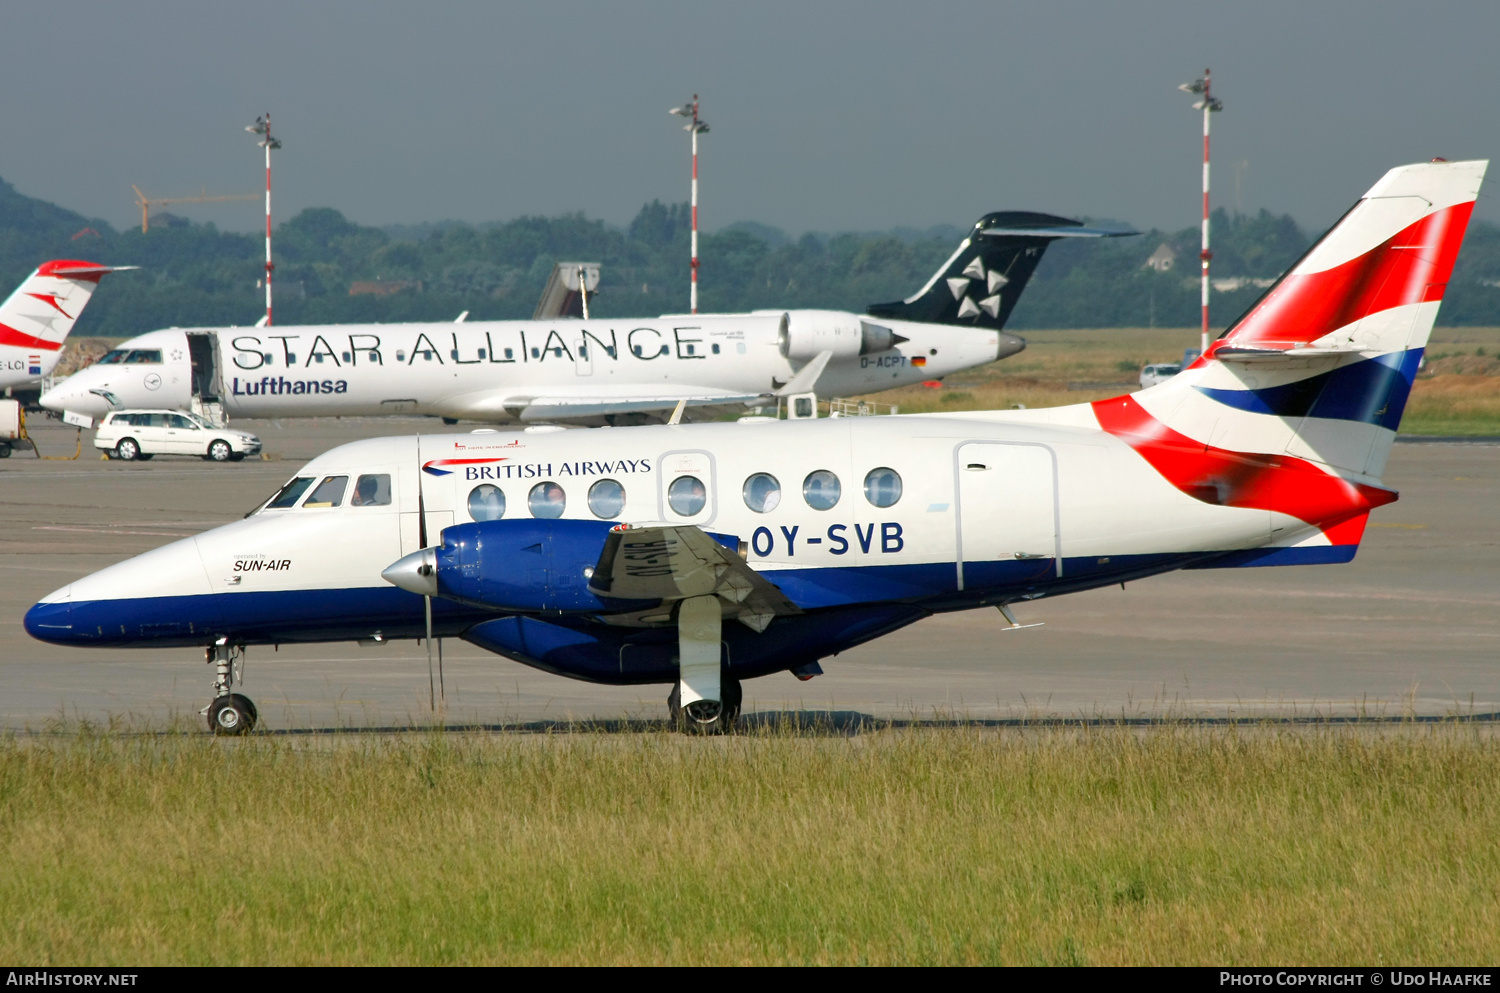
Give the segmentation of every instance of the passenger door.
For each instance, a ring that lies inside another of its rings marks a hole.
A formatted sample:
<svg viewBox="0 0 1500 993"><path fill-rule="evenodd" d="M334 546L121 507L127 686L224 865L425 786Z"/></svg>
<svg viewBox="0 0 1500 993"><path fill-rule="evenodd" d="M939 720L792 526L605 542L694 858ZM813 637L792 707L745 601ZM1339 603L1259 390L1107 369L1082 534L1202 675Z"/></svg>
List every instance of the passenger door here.
<svg viewBox="0 0 1500 993"><path fill-rule="evenodd" d="M1025 581L1061 574L1058 555L1055 456L1049 447L1037 444L965 443L956 449L958 552L961 582L966 589Z"/></svg>

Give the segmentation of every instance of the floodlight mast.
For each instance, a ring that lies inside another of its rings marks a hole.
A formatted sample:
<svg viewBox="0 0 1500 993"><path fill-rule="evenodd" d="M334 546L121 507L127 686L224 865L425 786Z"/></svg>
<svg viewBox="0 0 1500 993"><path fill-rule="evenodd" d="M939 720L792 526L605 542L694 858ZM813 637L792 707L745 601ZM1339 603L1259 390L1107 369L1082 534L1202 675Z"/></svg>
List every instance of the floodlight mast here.
<svg viewBox="0 0 1500 993"><path fill-rule="evenodd" d="M692 160L691 201L691 253L690 312L696 314L698 309L698 272L699 268L698 245L698 135L710 131L709 127L699 116L699 97L694 93L692 103L668 110L670 114L689 118L690 122L683 127L691 134Z"/></svg>
<svg viewBox="0 0 1500 993"><path fill-rule="evenodd" d="M1211 71L1206 68L1204 76L1192 83L1183 84L1178 87L1182 91L1202 96L1200 100L1193 104L1194 109L1201 109L1203 113L1202 219L1200 260L1201 268L1201 322L1200 355L1207 351L1209 339L1210 264L1211 260L1209 196L1210 186L1210 113L1222 111L1222 102L1211 96Z"/></svg>
<svg viewBox="0 0 1500 993"><path fill-rule="evenodd" d="M281 148L282 143L271 135L271 116L267 113L263 116L257 118L255 124L244 128L248 132L262 136L258 144L265 149L266 192L265 197L266 230L265 243L265 264L266 326L271 326L273 322L272 278L274 267L272 259L271 170L271 150Z"/></svg>

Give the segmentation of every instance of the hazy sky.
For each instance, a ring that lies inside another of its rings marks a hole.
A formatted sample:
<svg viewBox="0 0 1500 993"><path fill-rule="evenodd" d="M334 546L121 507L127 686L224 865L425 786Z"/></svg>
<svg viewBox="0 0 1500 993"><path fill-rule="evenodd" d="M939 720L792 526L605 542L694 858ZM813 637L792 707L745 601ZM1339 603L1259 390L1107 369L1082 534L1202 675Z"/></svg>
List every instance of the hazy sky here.
<svg viewBox="0 0 1500 993"><path fill-rule="evenodd" d="M702 225L709 230L746 218L802 232L968 223L988 209L1036 209L1178 229L1197 220L1200 118L1176 87L1210 66L1226 112L1214 116L1215 204L1287 212L1309 227L1329 224L1389 166L1433 157L1488 157L1500 148L1500 3L1373 0L1358 2L847 2L663 3L259 2L9 3L0 6L1 176L20 190L123 226L139 222L130 183L154 196L259 191L264 179L259 151L243 126L268 109L286 148L276 154L277 219L308 206L334 206L362 224L492 220L575 210L625 224L645 201L687 199L689 137L666 111L698 91L712 132L702 139ZM249 231L263 223L257 202L181 208L191 218ZM1477 216L1500 222L1495 198L1486 198Z"/></svg>

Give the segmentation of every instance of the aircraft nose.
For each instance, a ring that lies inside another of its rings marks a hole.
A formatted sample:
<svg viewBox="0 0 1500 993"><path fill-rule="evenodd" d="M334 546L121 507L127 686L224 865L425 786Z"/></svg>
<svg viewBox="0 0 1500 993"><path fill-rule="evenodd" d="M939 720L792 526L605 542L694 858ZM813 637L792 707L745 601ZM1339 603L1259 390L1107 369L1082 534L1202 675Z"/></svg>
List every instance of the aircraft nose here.
<svg viewBox="0 0 1500 993"><path fill-rule="evenodd" d="M438 596L437 567L436 548L428 548L406 555L385 569L381 574L384 579L402 589L424 596Z"/></svg>
<svg viewBox="0 0 1500 993"><path fill-rule="evenodd" d="M38 640L65 645L73 640L71 587L69 587L36 604L26 612L23 623L27 633Z"/></svg>
<svg viewBox="0 0 1500 993"><path fill-rule="evenodd" d="M1013 334L1002 331L998 333L998 341L996 361L1001 360L1018 353L1025 349L1026 345L1025 339Z"/></svg>
<svg viewBox="0 0 1500 993"><path fill-rule="evenodd" d="M41 395L38 402L44 408L60 412L71 412L95 416L99 416L108 411L109 405L105 399L87 390L86 383L77 383L71 378L46 391Z"/></svg>

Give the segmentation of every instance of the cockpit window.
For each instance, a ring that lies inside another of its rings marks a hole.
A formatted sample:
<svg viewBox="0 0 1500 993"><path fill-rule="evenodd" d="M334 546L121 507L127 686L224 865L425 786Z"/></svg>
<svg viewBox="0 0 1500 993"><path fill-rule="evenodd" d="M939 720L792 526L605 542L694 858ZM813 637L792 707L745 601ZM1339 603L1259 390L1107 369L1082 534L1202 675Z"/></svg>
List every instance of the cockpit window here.
<svg viewBox="0 0 1500 993"><path fill-rule="evenodd" d="M265 505L266 509L284 509L294 506L301 496L314 481L314 477L297 477L285 484L279 492Z"/></svg>
<svg viewBox="0 0 1500 993"><path fill-rule="evenodd" d="M368 474L359 476L350 502L352 506L382 506L389 505L391 501L391 478L389 474Z"/></svg>
<svg viewBox="0 0 1500 993"><path fill-rule="evenodd" d="M162 360L162 351L158 349L132 349L124 361L128 364L160 364Z"/></svg>
<svg viewBox="0 0 1500 993"><path fill-rule="evenodd" d="M313 508L336 507L341 504L348 481L348 476L344 475L326 477L316 488L308 499L302 506L306 508Z"/></svg>
<svg viewBox="0 0 1500 993"><path fill-rule="evenodd" d="M98 360L97 364L117 364L123 362L129 354L130 350L124 349L115 349L108 352Z"/></svg>

